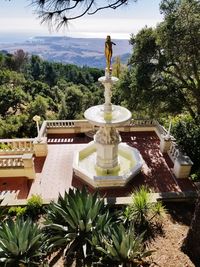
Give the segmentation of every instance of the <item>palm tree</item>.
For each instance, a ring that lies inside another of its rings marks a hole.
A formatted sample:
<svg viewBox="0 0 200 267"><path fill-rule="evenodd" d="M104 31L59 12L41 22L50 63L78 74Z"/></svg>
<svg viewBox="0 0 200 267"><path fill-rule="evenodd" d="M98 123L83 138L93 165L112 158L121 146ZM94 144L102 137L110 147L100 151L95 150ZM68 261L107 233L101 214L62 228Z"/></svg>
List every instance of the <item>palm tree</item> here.
<svg viewBox="0 0 200 267"><path fill-rule="evenodd" d="M25 220L17 218L17 221L10 220L3 222L0 227L0 266L12 267L14 266L18 267L27 266L44 266L44 262L43 259L45 255L43 252L43 244L45 237L40 228L30 220Z"/></svg>
<svg viewBox="0 0 200 267"><path fill-rule="evenodd" d="M84 187L82 191L69 189L69 193L65 192L64 198L60 195L57 203L51 203L48 209L47 214L47 224L46 229L50 237L48 242L50 250L56 248L63 248L65 257L69 258L70 256L75 254L77 258L81 258L83 263L87 261L92 252L91 245L89 241L95 231L104 233L111 221L111 217L108 210L104 204L104 200L99 198L97 193L93 194L88 193Z"/></svg>

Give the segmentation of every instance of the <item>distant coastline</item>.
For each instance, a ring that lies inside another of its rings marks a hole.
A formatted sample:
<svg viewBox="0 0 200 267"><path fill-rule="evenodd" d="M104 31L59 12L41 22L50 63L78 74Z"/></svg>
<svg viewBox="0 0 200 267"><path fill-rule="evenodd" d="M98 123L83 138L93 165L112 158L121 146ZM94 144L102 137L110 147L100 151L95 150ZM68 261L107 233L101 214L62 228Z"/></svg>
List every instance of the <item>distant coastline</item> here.
<svg viewBox="0 0 200 267"><path fill-rule="evenodd" d="M0 43L13 43L24 42L36 37L43 37L47 38L56 37L62 37L77 38L86 39L84 38L93 39L105 39L108 33L98 33L98 34L90 32L82 33L69 33L61 35L53 34L52 35L42 34L31 32L32 33L24 32L0 32ZM112 35L113 40L114 39L127 40L131 39L129 38L131 37L127 34L121 33L116 33Z"/></svg>
<svg viewBox="0 0 200 267"><path fill-rule="evenodd" d="M74 38L70 36L34 36L30 34L16 34L16 33L11 36L8 34L0 35L0 51L8 51L9 53L13 53L17 50L22 49L30 54L38 55L45 60L56 62L60 62L64 63L75 64L79 66L85 66L102 68L105 64L104 53L104 48L105 38L88 38L78 37ZM112 38L117 45L115 47L113 51L113 57L120 56L122 62L127 63L130 54L133 47L130 45L128 40L120 39L116 39Z"/></svg>

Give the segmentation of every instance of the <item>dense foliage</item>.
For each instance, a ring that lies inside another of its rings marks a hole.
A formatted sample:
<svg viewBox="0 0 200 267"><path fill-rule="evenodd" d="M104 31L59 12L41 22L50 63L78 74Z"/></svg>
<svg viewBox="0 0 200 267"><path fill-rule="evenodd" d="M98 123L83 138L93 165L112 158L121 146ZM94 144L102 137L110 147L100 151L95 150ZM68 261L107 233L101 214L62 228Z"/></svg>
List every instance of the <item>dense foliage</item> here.
<svg viewBox="0 0 200 267"><path fill-rule="evenodd" d="M74 65L66 65L59 63L55 63L44 61L37 56L29 56L22 50L18 50L14 54L0 53L0 137L7 138L12 137L35 136L36 132L36 128L32 119L35 114L39 115L44 119L71 119L82 118L83 111L92 104L97 104L101 101L103 90L96 83L99 77L103 75L103 71L98 69L85 67L80 68Z"/></svg>
<svg viewBox="0 0 200 267"><path fill-rule="evenodd" d="M133 46L133 53L129 65L129 71L125 74L118 92L118 101L124 103L132 110L138 111L143 114L158 117L162 114L169 113L173 115L179 114L182 112L189 112L193 119L197 121L200 116L200 54L199 50L200 38L200 2L196 0L187 0L173 1L163 0L160 5L160 9L164 16L164 21L157 25L156 29L144 27L135 37L133 34L130 41Z"/></svg>
<svg viewBox="0 0 200 267"><path fill-rule="evenodd" d="M185 153L190 156L191 159L194 164L192 168L192 175L193 180L199 180L200 178L200 164L199 166L200 158L200 129L199 124L196 124L192 118L188 115L179 115L174 118L172 122L173 122L173 126L172 130L173 134L176 138L178 144L181 150Z"/></svg>
<svg viewBox="0 0 200 267"><path fill-rule="evenodd" d="M196 179L199 175L199 165L200 129L199 125L200 117L200 52L199 48L200 40L200 2L197 0L163 0L160 5L160 9L164 16L163 22L159 23L155 29L146 27L141 30L137 35L132 35L130 42L133 46L133 52L129 64L128 70L121 76L121 80L114 93L115 102L124 105L130 109L135 117L146 117L155 118L160 121L169 121L169 116L174 117L172 130L177 142L192 160L194 162L193 171L197 172Z"/></svg>

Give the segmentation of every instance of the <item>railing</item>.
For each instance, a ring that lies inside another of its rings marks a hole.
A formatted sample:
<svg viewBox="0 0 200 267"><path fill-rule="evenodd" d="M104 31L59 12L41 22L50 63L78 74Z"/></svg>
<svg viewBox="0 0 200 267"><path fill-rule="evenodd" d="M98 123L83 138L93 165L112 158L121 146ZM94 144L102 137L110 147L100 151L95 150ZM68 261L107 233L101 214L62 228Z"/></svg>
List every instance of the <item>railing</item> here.
<svg viewBox="0 0 200 267"><path fill-rule="evenodd" d="M161 134L165 136L165 134L166 136L168 132L162 125L161 126L157 120L154 120L155 125L157 130L158 130L159 134L161 135Z"/></svg>
<svg viewBox="0 0 200 267"><path fill-rule="evenodd" d="M0 158L0 178L3 177L3 178L8 177L20 177L24 176L28 178L29 179L35 179L35 171L33 159L33 154L31 153L26 153L28 154L18 155L1 155Z"/></svg>
<svg viewBox="0 0 200 267"><path fill-rule="evenodd" d="M88 128L92 128L96 127L92 125L86 120L54 120L50 121L44 121L41 128L40 133L41 138L46 132L45 128L46 128L48 132L48 129L55 128L72 128L81 127ZM157 121L148 119L146 120L138 119L136 120L132 119L129 124L126 125L129 126L133 126L131 127L138 126L157 126L157 123L159 126L159 123Z"/></svg>
<svg viewBox="0 0 200 267"><path fill-rule="evenodd" d="M75 121L71 120L53 120L51 121L46 121L46 125L47 129L52 128L66 128L66 127L68 128L75 127Z"/></svg>
<svg viewBox="0 0 200 267"><path fill-rule="evenodd" d="M84 127L90 127L91 129L92 125L86 120L52 120L50 121L45 121L42 123L47 126L46 127L47 129L54 128L67 128ZM43 125L42 125L41 130L43 127Z"/></svg>
<svg viewBox="0 0 200 267"><path fill-rule="evenodd" d="M148 119L144 120L146 119L131 119L130 124L130 126L154 126L156 125L156 121L154 120Z"/></svg>
<svg viewBox="0 0 200 267"><path fill-rule="evenodd" d="M11 155L7 156L0 156L0 168L9 168L24 167L24 164L22 156L18 155Z"/></svg>
<svg viewBox="0 0 200 267"><path fill-rule="evenodd" d="M43 122L43 124L41 128L39 136L42 137L46 137L47 135L47 133L58 133L62 132L62 133L66 131L66 133L74 133L72 132L80 133L87 132L94 129L95 126L91 125L87 120L50 120L52 121L47 121Z"/></svg>
<svg viewBox="0 0 200 267"><path fill-rule="evenodd" d="M19 139L0 139L0 154L14 154L12 153L18 154L29 153L33 153L33 144L34 138L23 138Z"/></svg>
<svg viewBox="0 0 200 267"><path fill-rule="evenodd" d="M60 129L62 131L68 128L69 132L75 130L73 131L80 132L85 132L98 129L98 126L92 125L86 120L53 120L51 121L44 121L40 130L40 137L46 137L49 129L49 131L54 130L54 134L56 130L56 129ZM164 127L160 125L158 121L153 119L131 119L129 123L125 125L127 127L155 127L155 130L159 137L160 139L162 135L167 135L167 131ZM119 125L118 129L120 130L121 127ZM122 129L125 129L123 124Z"/></svg>
<svg viewBox="0 0 200 267"><path fill-rule="evenodd" d="M179 148L177 144L174 142L172 142L170 149L168 153L169 156L173 162L174 163L177 157L181 154L182 154L182 153Z"/></svg>

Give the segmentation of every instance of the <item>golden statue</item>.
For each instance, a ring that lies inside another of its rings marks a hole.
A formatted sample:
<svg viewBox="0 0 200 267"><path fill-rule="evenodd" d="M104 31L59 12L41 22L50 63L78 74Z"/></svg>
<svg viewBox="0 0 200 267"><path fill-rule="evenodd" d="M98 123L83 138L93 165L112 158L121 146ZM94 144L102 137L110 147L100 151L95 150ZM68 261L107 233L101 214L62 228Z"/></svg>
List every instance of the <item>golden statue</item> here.
<svg viewBox="0 0 200 267"><path fill-rule="evenodd" d="M105 50L106 64L107 70L110 71L111 67L112 50L112 45L116 45L115 43L111 41L111 37L108 35L105 42Z"/></svg>

